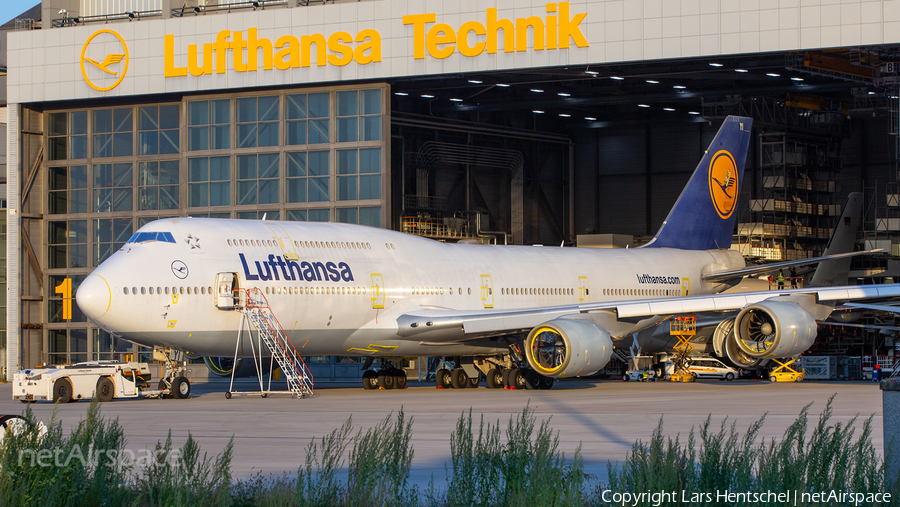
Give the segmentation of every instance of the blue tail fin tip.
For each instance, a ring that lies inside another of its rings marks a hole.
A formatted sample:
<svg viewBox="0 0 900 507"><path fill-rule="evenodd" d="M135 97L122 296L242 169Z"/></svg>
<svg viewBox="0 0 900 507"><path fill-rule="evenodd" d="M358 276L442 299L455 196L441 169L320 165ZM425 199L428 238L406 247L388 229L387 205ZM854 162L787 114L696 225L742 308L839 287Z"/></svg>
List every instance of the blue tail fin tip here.
<svg viewBox="0 0 900 507"><path fill-rule="evenodd" d="M752 118L728 116L723 123L678 199L655 236L645 247L696 250L725 249L730 248L734 229L735 216L750 139Z"/></svg>

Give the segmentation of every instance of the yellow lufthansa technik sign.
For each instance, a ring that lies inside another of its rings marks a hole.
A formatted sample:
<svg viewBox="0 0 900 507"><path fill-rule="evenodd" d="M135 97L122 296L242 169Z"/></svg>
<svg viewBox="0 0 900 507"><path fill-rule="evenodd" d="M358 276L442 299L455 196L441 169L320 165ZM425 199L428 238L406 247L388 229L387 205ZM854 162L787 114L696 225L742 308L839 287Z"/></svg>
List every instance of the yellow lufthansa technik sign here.
<svg viewBox="0 0 900 507"><path fill-rule="evenodd" d="M257 27L248 27L242 30L221 29L206 41L184 44L188 41L173 34L165 34L162 41L163 68L159 69L165 78L199 77L233 71L237 72L278 71L328 66L341 67L351 64L366 65L383 61L383 36L378 30L361 27L355 34L341 30L332 32L299 34L284 33L262 38ZM400 30L411 36L413 61L429 57L439 60L445 59L457 52L468 58L488 54L566 50L572 47L587 48L589 44L581 26L588 13L571 12L569 2L552 2L544 4L546 15L504 18L497 8L487 8L478 17L482 20L464 19L456 26L441 22L436 13L403 15ZM122 82L129 67L129 50L122 36L110 29L101 29L89 35L81 50L80 67L85 81L92 89L103 92L114 89Z"/></svg>
<svg viewBox="0 0 900 507"><path fill-rule="evenodd" d="M80 64L82 74L86 82L91 88L102 92L111 90L120 84L124 78L128 68L129 60L129 54L127 46L121 35L111 29L102 29L95 32L86 40L81 51ZM115 48L111 52L110 47ZM112 84L107 84L112 80Z"/></svg>

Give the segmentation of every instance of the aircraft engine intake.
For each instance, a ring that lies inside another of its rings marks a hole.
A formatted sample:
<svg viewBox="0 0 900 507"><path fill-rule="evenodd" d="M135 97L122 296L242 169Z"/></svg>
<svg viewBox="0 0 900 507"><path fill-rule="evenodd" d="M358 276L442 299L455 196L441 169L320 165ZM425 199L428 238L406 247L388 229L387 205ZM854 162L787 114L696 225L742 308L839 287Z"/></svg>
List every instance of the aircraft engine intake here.
<svg viewBox="0 0 900 507"><path fill-rule="evenodd" d="M764 367L768 362L767 360L753 357L744 353L738 345L735 337L734 328L735 318L723 320L716 328L713 335L713 343L715 352L718 357L725 359L737 368L748 370L754 370Z"/></svg>
<svg viewBox="0 0 900 507"><path fill-rule="evenodd" d="M613 348L612 340L608 332L590 321L560 318L538 325L530 332L524 343L526 360L533 369L544 376L555 378L562 378L591 375L604 367L610 360Z"/></svg>
<svg viewBox="0 0 900 507"><path fill-rule="evenodd" d="M817 334L817 324L813 315L799 306L794 304L776 301L764 301L745 307L735 318L735 340L742 353L755 358L784 358L797 356L809 348L813 343Z"/></svg>

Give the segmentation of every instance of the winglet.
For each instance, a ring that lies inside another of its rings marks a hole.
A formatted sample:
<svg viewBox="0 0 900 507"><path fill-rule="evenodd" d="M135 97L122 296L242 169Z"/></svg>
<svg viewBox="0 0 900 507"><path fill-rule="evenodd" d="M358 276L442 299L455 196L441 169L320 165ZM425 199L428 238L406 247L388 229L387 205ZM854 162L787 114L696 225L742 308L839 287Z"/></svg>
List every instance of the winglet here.
<svg viewBox="0 0 900 507"><path fill-rule="evenodd" d="M752 119L747 117L728 116L725 120L668 216L653 239L643 247L653 248L674 248L692 250L727 249L731 245L734 228L735 215L750 138Z"/></svg>

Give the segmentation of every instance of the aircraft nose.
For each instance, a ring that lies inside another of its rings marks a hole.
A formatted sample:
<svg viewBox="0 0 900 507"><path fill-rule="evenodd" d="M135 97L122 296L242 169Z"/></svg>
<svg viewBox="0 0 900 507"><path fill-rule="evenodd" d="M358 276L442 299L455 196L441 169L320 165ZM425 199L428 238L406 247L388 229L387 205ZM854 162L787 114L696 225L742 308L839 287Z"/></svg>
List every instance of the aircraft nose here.
<svg viewBox="0 0 900 507"><path fill-rule="evenodd" d="M95 274L90 274L80 285L76 294L76 302L80 309L91 319L96 321L108 312L111 304L111 290L109 285L103 277Z"/></svg>

